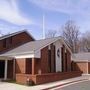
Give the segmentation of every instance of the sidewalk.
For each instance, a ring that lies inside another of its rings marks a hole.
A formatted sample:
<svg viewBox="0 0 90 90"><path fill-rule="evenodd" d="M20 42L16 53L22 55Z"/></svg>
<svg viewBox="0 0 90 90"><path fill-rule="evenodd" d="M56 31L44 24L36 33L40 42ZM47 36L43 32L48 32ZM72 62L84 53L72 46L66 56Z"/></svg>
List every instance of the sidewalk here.
<svg viewBox="0 0 90 90"><path fill-rule="evenodd" d="M4 82L0 82L0 89L3 90L42 90L43 88L43 90L51 88L49 89L53 88L52 89L55 87L67 84L67 83L71 83L81 81L90 80L90 75L86 76L88 75L84 75L79 77L63 80L55 82L48 83L34 86L26 86L17 84Z"/></svg>
<svg viewBox="0 0 90 90"><path fill-rule="evenodd" d="M84 75L79 77L63 80L54 82L53 82L40 85L34 86L33 85L32 90L36 90L45 89L43 90L47 89L52 88L57 86L66 84L80 81L85 81L90 79L90 75L86 76L88 75Z"/></svg>

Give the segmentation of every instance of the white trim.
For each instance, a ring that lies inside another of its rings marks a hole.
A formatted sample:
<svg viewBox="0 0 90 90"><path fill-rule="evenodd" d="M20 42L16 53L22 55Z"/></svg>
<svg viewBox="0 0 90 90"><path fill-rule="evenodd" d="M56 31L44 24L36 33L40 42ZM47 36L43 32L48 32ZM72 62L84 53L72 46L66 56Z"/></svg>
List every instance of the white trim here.
<svg viewBox="0 0 90 90"><path fill-rule="evenodd" d="M7 80L7 72L8 64L8 60L5 60L5 65L4 76L4 80Z"/></svg>
<svg viewBox="0 0 90 90"><path fill-rule="evenodd" d="M50 45L51 44L57 42L55 41L60 41L60 43L64 44L66 47L70 52L72 55L72 52L65 42L64 41L62 37L58 37L57 39L50 42L43 46L38 49L35 50L35 52L38 50L40 50Z"/></svg>
<svg viewBox="0 0 90 90"><path fill-rule="evenodd" d="M62 43L59 42L61 41L58 41L54 43L55 47L55 58L56 62L55 60L56 63L55 67L56 65L56 72L62 72L62 64L61 51ZM57 52L59 49L59 55L58 57Z"/></svg>
<svg viewBox="0 0 90 90"><path fill-rule="evenodd" d="M71 50L65 42L63 38L61 40L62 42L70 52L72 55L72 51Z"/></svg>
<svg viewBox="0 0 90 90"><path fill-rule="evenodd" d="M7 56L0 56L0 60L13 60L14 58L18 59L16 58L40 58L41 56L41 55L40 51L37 51L33 53L26 53L18 54L10 56L11 55Z"/></svg>
<svg viewBox="0 0 90 90"><path fill-rule="evenodd" d="M12 60L14 58L7 56L0 56L0 60Z"/></svg>
<svg viewBox="0 0 90 90"><path fill-rule="evenodd" d="M40 58L41 55L39 51L37 52L34 53L36 54L30 54L20 55L12 56L17 59L18 58Z"/></svg>
<svg viewBox="0 0 90 90"><path fill-rule="evenodd" d="M80 60L76 61L72 60L72 61L77 62L90 62L90 61L86 60L82 61L84 60Z"/></svg>
<svg viewBox="0 0 90 90"><path fill-rule="evenodd" d="M34 56L34 54L30 54L32 55L20 55L14 56L16 59L21 58L33 58Z"/></svg>
<svg viewBox="0 0 90 90"><path fill-rule="evenodd" d="M14 54L16 53L8 54L4 54L4 56L2 55L0 55L0 57L6 57L7 60L7 57L11 57L11 58L18 55L19 56L20 55L33 54L34 54L34 51L29 51L31 52L26 52L18 53Z"/></svg>

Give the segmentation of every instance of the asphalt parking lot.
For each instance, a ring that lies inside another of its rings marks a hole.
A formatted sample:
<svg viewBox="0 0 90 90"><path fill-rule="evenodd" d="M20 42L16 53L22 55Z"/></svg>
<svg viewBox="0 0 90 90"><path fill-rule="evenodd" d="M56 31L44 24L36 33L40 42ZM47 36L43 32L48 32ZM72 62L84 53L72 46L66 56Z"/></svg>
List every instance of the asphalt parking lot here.
<svg viewBox="0 0 90 90"><path fill-rule="evenodd" d="M54 87L54 90L86 90L90 90L90 80L88 81L87 81L76 83L69 85L64 86L56 88L56 89Z"/></svg>

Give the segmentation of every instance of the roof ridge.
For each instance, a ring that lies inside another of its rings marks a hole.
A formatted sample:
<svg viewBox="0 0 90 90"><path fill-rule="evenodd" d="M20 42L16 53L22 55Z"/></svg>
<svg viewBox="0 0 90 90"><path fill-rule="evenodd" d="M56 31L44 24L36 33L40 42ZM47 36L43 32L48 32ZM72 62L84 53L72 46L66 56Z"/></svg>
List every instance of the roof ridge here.
<svg viewBox="0 0 90 90"><path fill-rule="evenodd" d="M2 36L0 36L1 39L3 37L9 35L16 33L20 33L25 31L24 29L23 31L19 31L11 33L6 34Z"/></svg>
<svg viewBox="0 0 90 90"><path fill-rule="evenodd" d="M28 32L25 28L24 30L22 30L8 34L1 36L0 39L1 40L9 37L12 36L25 32L29 35L35 40L31 34L29 33Z"/></svg>
<svg viewBox="0 0 90 90"><path fill-rule="evenodd" d="M62 36L58 36L56 37L52 37L43 39L35 40L37 41L46 40L56 38L64 38ZM35 41L30 41L33 42Z"/></svg>

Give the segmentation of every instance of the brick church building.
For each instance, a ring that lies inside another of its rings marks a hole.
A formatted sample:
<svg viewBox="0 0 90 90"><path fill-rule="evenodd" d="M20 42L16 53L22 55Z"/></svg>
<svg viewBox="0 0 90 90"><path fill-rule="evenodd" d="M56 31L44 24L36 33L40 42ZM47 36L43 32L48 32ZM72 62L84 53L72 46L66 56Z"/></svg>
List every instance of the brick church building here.
<svg viewBox="0 0 90 90"><path fill-rule="evenodd" d="M31 33L30 35L27 31L20 31L18 32L17 32L0 37L0 78L6 80L11 80L15 79L17 83L26 84L28 79L29 80L31 81L35 84L40 84L55 81L70 78L78 76L79 76L83 73L79 70L73 70L72 62L71 59L71 55L72 53L69 47L65 41L62 37L57 37L45 39L40 40L36 40L32 37Z"/></svg>

